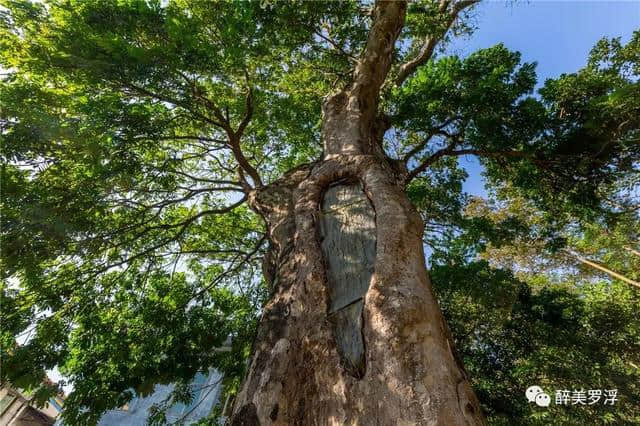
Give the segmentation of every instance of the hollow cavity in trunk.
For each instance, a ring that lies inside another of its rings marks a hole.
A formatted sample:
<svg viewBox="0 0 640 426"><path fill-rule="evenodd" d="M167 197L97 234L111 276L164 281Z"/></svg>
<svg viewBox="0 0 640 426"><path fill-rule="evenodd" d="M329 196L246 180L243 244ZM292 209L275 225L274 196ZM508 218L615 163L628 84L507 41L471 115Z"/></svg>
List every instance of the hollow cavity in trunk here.
<svg viewBox="0 0 640 426"><path fill-rule="evenodd" d="M331 186L323 196L320 226L321 245L326 265L328 293L328 313L342 366L349 374L357 378L363 378L366 368L365 353L365 344L363 334L363 309L364 297L368 289L373 274L376 254L376 236L375 212L360 183L344 183Z"/></svg>

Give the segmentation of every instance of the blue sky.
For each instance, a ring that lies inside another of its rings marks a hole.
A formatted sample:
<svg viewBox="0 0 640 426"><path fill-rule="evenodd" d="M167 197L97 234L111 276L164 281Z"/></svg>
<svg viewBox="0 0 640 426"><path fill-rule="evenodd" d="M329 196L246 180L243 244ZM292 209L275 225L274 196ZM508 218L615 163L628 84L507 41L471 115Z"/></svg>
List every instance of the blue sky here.
<svg viewBox="0 0 640 426"><path fill-rule="evenodd" d="M640 1L545 1L541 0L523 1L496 1L483 2L477 7L474 18L477 29L470 38L457 40L449 47L448 52L464 56L478 49L489 47L501 42L509 49L520 51L524 62L538 62L537 70L540 84L546 79L556 77L563 73L573 72L584 66L591 47L602 37L622 37L623 41L628 41L633 31L640 28ZM474 158L467 157L460 160L470 175L464 187L465 191L478 195L485 195L481 173L482 168Z"/></svg>

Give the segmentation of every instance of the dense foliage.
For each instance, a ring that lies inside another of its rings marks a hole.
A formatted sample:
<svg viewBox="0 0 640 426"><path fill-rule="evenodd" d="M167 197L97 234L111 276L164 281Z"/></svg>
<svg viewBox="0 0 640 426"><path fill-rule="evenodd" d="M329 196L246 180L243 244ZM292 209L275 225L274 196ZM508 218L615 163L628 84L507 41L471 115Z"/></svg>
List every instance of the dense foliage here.
<svg viewBox="0 0 640 426"><path fill-rule="evenodd" d="M432 273L439 297L467 369L474 381L474 386L492 424L511 425L517 419L517 424L636 424L640 418L639 356L640 350L640 322L637 317L640 301L637 290L622 282L610 283L603 281L586 285L567 277L556 281L539 274L524 281L514 278L510 272L492 269L484 262L473 262L463 266L435 266ZM570 401L567 405L555 404L556 391L567 390L571 392L590 389L601 390L617 389L618 399L614 405L592 404L578 405ZM524 390L533 385L540 385L552 398L552 404L543 410L523 398Z"/></svg>
<svg viewBox="0 0 640 426"><path fill-rule="evenodd" d="M261 306L269 295L259 267L267 245L263 220L245 204L249 193L298 165L321 158L321 99L349 82L371 23L371 2L265 2L117 0L50 0L42 2L3 0L0 9L0 117L2 216L1 379L33 392L40 402L57 389L43 382L47 371L57 367L74 389L66 400L64 418L68 424L93 424L105 410L124 405L134 394L146 395L156 383L186 382L198 371L214 367L226 373L225 390L235 392L244 372ZM435 54L409 74L400 64L419 54L423 39L444 43L456 33L471 31L464 18L474 2L423 1L411 3L389 82L384 87L381 105L390 127L385 139L385 153L409 166L407 192L425 219L425 244L431 248L434 285L486 412L493 423L526 424L557 418L574 424L595 415L604 422L640 422L638 290L604 276L571 278L554 267L515 277L511 271L493 268L475 257L529 239L541 242L537 256L552 256L564 247L595 247L638 250L638 183L640 100L640 31L626 45L615 39L598 42L584 69L546 81L537 94L535 64L522 63L519 54L499 45L460 58ZM523 391L533 382L550 388L616 386L622 396L616 410L560 408L543 412L526 403ZM531 216L473 214L474 201L461 191L465 174L456 161L462 155L478 155L501 204L524 199ZM612 266L637 278L637 262ZM175 400L188 399L190 393L181 386ZM231 337L232 351L217 351Z"/></svg>

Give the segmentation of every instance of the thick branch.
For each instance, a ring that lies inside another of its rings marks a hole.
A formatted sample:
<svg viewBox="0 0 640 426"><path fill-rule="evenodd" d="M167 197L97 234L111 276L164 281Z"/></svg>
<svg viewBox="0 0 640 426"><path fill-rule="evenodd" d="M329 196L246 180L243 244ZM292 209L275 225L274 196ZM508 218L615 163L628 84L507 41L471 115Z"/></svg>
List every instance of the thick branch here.
<svg viewBox="0 0 640 426"><path fill-rule="evenodd" d="M241 170L248 174L252 179L255 186L259 187L264 186L258 172L249 162L242 151L240 144L240 140L242 135L252 118L254 109L253 100L253 93L251 88L249 88L246 99L246 111L244 116L236 131L233 130L228 120L223 117L222 112L218 110L213 113L219 118L225 120L226 125L225 129L227 133L229 140L228 144L231 149L233 155Z"/></svg>
<svg viewBox="0 0 640 426"><path fill-rule="evenodd" d="M254 183L257 187L264 186L258 172L249 162L244 155L241 149L239 139L234 137L229 141L232 152L241 169L249 175L252 179Z"/></svg>
<svg viewBox="0 0 640 426"><path fill-rule="evenodd" d="M221 109L207 97L205 97L194 81L190 80L186 75L179 73L191 86L192 91L195 96L205 102L205 104L211 111L216 119L218 124L227 134L229 140L228 144L232 151L233 155L241 169L249 175L258 187L262 186L262 181L257 171L248 161L241 150L240 143L240 139L251 120L254 112L253 97L253 92L250 86L246 97L246 108L245 115L238 126L237 130L233 130L227 110L226 116ZM249 84L249 79L247 75L247 84Z"/></svg>
<svg viewBox="0 0 640 426"><path fill-rule="evenodd" d="M394 46L403 26L406 9L406 1L377 1L374 10L374 20L368 36L367 43L360 60L354 72L354 81L350 92L358 98L360 106L362 112L375 112L379 91L390 69L393 55Z"/></svg>
<svg viewBox="0 0 640 426"><path fill-rule="evenodd" d="M378 141L372 138L372 129L379 127L376 122L379 97L381 87L391 67L395 43L403 26L406 9L406 1L383 1L377 0L374 7L373 20L365 47L353 73L353 81L349 88L327 98L323 105L323 130L324 155L375 153L382 155L382 149Z"/></svg>
<svg viewBox="0 0 640 426"><path fill-rule="evenodd" d="M253 99L253 91L249 87L246 99L246 110L245 115L238 128L235 134L238 138L242 135L245 129L249 123L253 115L254 110Z"/></svg>

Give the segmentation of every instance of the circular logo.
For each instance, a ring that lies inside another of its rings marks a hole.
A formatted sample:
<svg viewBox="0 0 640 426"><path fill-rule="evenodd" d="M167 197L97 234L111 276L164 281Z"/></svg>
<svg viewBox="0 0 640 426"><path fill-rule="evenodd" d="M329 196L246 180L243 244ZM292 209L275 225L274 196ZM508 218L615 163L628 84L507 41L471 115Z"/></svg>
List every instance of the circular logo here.
<svg viewBox="0 0 640 426"><path fill-rule="evenodd" d="M535 397L535 401L538 406L543 407L548 407L550 404L551 399L549 395L543 392L541 393L540 393Z"/></svg>
<svg viewBox="0 0 640 426"><path fill-rule="evenodd" d="M535 385L527 388L525 392L526 399L530 402L535 402L538 406L543 407L549 407L551 399L549 395L543 392L542 387Z"/></svg>
<svg viewBox="0 0 640 426"><path fill-rule="evenodd" d="M528 387L525 393L526 397L527 398L529 402L534 402L537 394L543 393L543 392L542 388L536 385Z"/></svg>

